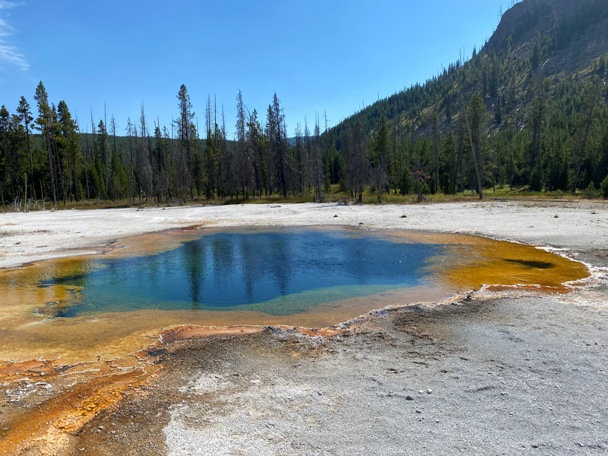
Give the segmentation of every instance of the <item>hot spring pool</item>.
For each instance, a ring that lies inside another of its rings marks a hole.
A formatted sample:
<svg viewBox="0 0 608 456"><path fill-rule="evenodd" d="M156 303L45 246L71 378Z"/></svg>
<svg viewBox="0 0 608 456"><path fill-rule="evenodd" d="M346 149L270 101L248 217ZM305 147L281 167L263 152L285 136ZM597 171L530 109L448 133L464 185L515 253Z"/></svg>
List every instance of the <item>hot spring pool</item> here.
<svg viewBox="0 0 608 456"><path fill-rule="evenodd" d="M242 310L263 312L272 315L286 315L302 312L325 302L374 294L391 289L416 287L428 282L430 275L428 267L434 258L444 254L445 246L440 244L401 242L359 232L310 230L286 230L262 232L222 232L210 234L191 240L172 250L137 257L93 260L81 273L47 278L40 282L41 287L61 285L73 291L72 305L59 309L55 315L64 317L103 312L130 311L141 309L183 310Z"/></svg>

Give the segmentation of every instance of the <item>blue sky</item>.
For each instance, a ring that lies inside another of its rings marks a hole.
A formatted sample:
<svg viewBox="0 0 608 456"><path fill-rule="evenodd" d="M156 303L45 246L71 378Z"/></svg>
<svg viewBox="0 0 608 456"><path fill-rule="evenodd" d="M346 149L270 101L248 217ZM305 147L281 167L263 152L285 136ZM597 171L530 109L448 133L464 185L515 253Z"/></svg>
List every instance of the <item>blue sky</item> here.
<svg viewBox="0 0 608 456"><path fill-rule="evenodd" d="M284 109L289 133L307 117L309 125L326 111L329 123L333 125L368 104L435 75L463 52L469 57L474 46L480 47L497 27L500 11L506 10L512 0L375 0L263 0L173 0L108 0L96 2L77 0L0 0L0 102L13 112L22 94L35 109L33 97L36 84L42 79L53 102L64 99L80 123L82 131L90 131L91 112L96 121L104 116L104 102L109 116L115 114L119 134L124 134L127 118L138 119L142 100L150 125L157 117L167 127L177 112L176 94L181 83L187 84L200 125L204 125L204 114L207 95L216 96L219 105L224 105L228 133L234 131L236 94L241 90L248 110L255 108L263 115L276 90Z"/></svg>

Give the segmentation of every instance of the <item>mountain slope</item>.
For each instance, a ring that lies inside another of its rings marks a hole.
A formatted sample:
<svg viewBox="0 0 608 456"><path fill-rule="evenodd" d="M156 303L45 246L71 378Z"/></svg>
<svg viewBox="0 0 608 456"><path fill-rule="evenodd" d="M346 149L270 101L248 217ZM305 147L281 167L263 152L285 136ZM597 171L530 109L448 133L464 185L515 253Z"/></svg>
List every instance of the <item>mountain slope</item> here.
<svg viewBox="0 0 608 456"><path fill-rule="evenodd" d="M474 187L466 157L470 155L463 107L469 108L476 95L483 101L481 133L489 138L480 142L478 151L484 185L528 185L534 189L569 189L584 188L592 182L599 183L608 172L608 150L608 130L605 139L601 139L606 111L606 82L608 62L608 1L601 0L524 0L505 12L495 32L485 45L465 63L457 62L451 65L440 75L375 103L350 117L327 133L327 139L342 156L347 168L349 139L354 128L361 128L372 143L379 130L382 119L386 119L394 142L405 148L404 157L412 173L414 166L412 160L422 161L435 185L426 184L430 191L439 191L439 173L452 172L452 176L442 188L456 191ZM537 168L548 164L548 154L557 148L549 143L552 136L560 136L559 155L551 160L562 160L559 179L543 175ZM415 142L426 138L436 143L420 146L421 151L416 152ZM451 135L460 135L460 145L455 148ZM439 167L448 168L456 166L456 170L442 171ZM457 186L458 172L462 182ZM395 178L391 185L397 187Z"/></svg>
<svg viewBox="0 0 608 456"><path fill-rule="evenodd" d="M496 30L485 46L466 63L457 62L451 65L440 75L375 103L347 119L333 129L338 131L357 118L372 131L383 114L390 120L398 118L405 120L414 117L417 122L424 121L424 111L430 109L440 112L450 120L452 113L459 110L459 97L477 91L482 92L489 108L493 107L493 100L499 96L516 96L515 100L507 100L521 108L529 101L524 96L531 89L532 79L528 76L537 69L541 76L551 78L555 81L587 71L608 55L608 3L604 0L527 0L515 5L504 14Z"/></svg>
<svg viewBox="0 0 608 456"><path fill-rule="evenodd" d="M530 0L517 4L504 14L496 31L483 49L488 52L501 52L509 51L514 56L521 58L531 57L536 43L541 43L543 50L541 70L545 77L561 73L571 73L588 67L590 63L607 52L608 46L608 2L601 0L579 0L575 1L565 0Z"/></svg>

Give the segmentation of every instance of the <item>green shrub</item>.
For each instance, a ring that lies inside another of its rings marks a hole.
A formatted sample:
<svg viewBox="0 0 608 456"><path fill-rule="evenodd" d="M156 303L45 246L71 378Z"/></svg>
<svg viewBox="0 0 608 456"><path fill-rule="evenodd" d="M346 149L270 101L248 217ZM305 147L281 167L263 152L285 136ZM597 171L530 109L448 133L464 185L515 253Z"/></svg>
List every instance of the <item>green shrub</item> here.
<svg viewBox="0 0 608 456"><path fill-rule="evenodd" d="M584 199L585 198L590 199L597 198L597 196L599 196L594 183L592 179L587 187L583 192Z"/></svg>
<svg viewBox="0 0 608 456"><path fill-rule="evenodd" d="M608 198L608 174L602 181L600 185L601 192L604 198Z"/></svg>

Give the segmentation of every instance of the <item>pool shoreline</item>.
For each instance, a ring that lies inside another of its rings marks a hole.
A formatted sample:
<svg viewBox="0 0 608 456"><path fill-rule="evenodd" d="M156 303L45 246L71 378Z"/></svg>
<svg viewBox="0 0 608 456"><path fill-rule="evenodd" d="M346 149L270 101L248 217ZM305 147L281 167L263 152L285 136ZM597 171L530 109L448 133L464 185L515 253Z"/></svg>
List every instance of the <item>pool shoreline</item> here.
<svg viewBox="0 0 608 456"><path fill-rule="evenodd" d="M467 290L463 293L454 297L452 302L471 300L476 301L488 299L494 299L501 296L507 298L515 296L536 295L540 291L535 289L529 290L522 290L512 289L495 291L482 288L477 291L470 294ZM382 317L392 312L393 309L381 309L368 312L369 315L352 319L351 328L355 328L358 323L365 325L365 320ZM134 364L136 365L126 366L117 365L118 370L137 370L150 365L155 366L157 361L154 357L143 357ZM114 241L112 243L104 245L104 249L107 249L106 254L110 255L119 254L123 254L127 251L120 247L121 244ZM260 325L251 334L256 334L260 331L266 330L275 332L280 335L283 332L294 331L294 328L289 326L276 329L269 328L267 325ZM303 336L323 337L325 335L330 337L336 337L337 335L330 332L326 334L313 330L303 330ZM152 342L146 346L153 355L158 348L151 332L145 337ZM34 375L36 371L29 371L24 367L25 370L18 375L24 374L30 376L35 380L38 379L41 381L50 378L45 374L44 376ZM202 334L204 335L205 331L209 332L209 328L202 326L197 328L191 327L188 331L196 333L198 338ZM98 372L104 370L93 363L88 366L81 366L85 371L89 370L102 369ZM83 380L86 378L95 384L95 375L90 375L83 371ZM226 335L228 334L216 334L216 336L221 338L226 337L239 337L239 334ZM437 307L437 302L431 300L426 305L430 309ZM419 307L421 304L409 304L404 307ZM170 330L177 331L184 331L184 328L175 327ZM102 360L100 366L109 362L111 364L112 360ZM127 385L125 391L132 389L135 385ZM593 281L593 275L596 273L591 269L592 276L587 282ZM131 352L134 357L137 358L137 353L141 354L141 350L138 352ZM96 414L105 409L105 407L101 407L94 413ZM559 254L568 257L567 252L559 252ZM61 369L60 362L58 362L56 368ZM150 375L150 379L154 378L155 373ZM559 243L551 242L552 245L559 245ZM395 307L395 309L402 308L405 306ZM185 338L181 341L186 341L189 339ZM90 422L86 421L83 426ZM359 229L356 225L354 229ZM423 303L421 307L426 307ZM207 334L207 336L212 336L212 334ZM102 377L109 373L106 372ZM49 400L53 401L52 396ZM158 331L155 336L158 337ZM246 338L251 336L242 336ZM60 431L58 435L63 434ZM215 227L212 229L220 229ZM578 261L575 257L574 261ZM151 236L156 236L156 233ZM158 367L163 367L162 364ZM77 366L72 369L77 369ZM119 395L122 393L116 393Z"/></svg>

